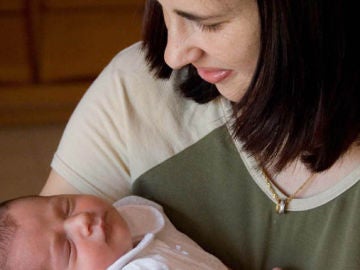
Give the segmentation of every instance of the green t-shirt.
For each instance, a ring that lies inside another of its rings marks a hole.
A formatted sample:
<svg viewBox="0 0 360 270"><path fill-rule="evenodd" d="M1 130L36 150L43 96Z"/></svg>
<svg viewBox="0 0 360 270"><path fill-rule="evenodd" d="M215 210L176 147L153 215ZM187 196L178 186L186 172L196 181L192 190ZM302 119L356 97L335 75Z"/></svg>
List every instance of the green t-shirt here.
<svg viewBox="0 0 360 270"><path fill-rule="evenodd" d="M165 211L177 227L233 269L270 269L278 265L285 270L315 269L320 270L360 269L360 214L358 213L360 205L360 183L355 184L359 178L360 168L347 178L347 190L335 198L331 199L331 194L322 194L307 200L294 200L302 207L313 209L290 211L282 215L277 214L273 203L253 180L242 160L225 127L221 127L216 130L192 146L141 176L134 184L134 193L155 200L164 206ZM333 188L332 193L344 189L342 184ZM324 200L329 202L319 206Z"/></svg>

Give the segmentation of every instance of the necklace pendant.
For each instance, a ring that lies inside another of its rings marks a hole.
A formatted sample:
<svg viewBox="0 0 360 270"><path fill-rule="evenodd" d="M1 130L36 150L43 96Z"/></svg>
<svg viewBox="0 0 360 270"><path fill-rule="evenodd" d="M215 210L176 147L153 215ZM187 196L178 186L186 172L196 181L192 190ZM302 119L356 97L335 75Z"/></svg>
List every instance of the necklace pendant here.
<svg viewBox="0 0 360 270"><path fill-rule="evenodd" d="M279 214L284 214L286 209L286 200L284 199L279 199L279 200L276 205L276 212Z"/></svg>

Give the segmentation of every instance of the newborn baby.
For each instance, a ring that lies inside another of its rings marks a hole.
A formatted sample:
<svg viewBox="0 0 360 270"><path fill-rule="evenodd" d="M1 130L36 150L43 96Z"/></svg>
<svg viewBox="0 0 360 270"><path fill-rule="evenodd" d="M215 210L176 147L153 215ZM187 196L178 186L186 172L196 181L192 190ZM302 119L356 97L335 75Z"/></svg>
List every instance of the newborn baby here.
<svg viewBox="0 0 360 270"><path fill-rule="evenodd" d="M61 195L47 197L35 196L19 198L2 203L0 207L0 268L21 270L44 269L64 270L65 269L92 270L106 269L110 270L127 269L187 269L228 269L219 260L199 247L195 242L175 228L164 214L161 207L154 202L135 196L126 197L112 205L97 197L88 195Z"/></svg>

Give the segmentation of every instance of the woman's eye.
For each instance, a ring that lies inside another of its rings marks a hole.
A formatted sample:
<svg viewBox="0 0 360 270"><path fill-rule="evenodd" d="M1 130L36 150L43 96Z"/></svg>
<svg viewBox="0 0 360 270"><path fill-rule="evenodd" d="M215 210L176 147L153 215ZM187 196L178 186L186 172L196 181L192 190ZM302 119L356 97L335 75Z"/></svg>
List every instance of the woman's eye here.
<svg viewBox="0 0 360 270"><path fill-rule="evenodd" d="M201 31L206 32L214 32L221 29L222 25L221 23L213 24L208 24L210 25L205 24L197 23L197 25Z"/></svg>

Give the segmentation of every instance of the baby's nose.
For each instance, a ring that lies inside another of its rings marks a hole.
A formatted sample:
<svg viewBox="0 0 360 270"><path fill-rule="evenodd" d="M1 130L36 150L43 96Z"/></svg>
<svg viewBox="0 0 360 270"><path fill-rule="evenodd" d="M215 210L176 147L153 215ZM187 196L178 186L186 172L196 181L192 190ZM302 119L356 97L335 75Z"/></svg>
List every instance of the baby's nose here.
<svg viewBox="0 0 360 270"><path fill-rule="evenodd" d="M94 221L94 217L91 213L85 212L84 213L80 213L69 217L65 220L65 225L64 225L66 232L73 235L74 234L84 237L89 237L92 233L92 226Z"/></svg>

